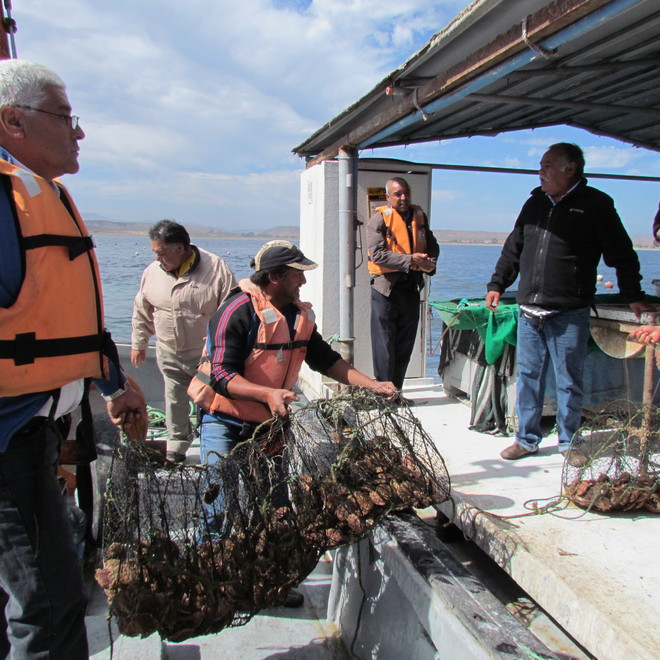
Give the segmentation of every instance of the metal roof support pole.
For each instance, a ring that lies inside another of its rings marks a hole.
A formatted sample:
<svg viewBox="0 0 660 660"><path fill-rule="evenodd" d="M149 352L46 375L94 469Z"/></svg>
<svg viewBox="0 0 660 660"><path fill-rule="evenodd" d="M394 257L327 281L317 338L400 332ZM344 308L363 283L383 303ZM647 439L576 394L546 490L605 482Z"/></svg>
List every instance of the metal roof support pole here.
<svg viewBox="0 0 660 660"><path fill-rule="evenodd" d="M353 295L354 291L355 265L354 247L355 241L355 198L354 189L355 185L354 162L357 158L356 152L352 148L344 147L338 152L338 210L339 232L339 271L340 275L339 298L339 353L349 364L354 365L354 304Z"/></svg>

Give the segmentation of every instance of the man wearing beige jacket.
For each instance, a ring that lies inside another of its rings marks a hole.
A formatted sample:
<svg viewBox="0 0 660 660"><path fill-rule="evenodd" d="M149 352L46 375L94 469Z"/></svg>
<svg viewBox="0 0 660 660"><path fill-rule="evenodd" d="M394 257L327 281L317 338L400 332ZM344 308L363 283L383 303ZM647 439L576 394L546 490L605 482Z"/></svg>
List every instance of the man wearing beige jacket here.
<svg viewBox="0 0 660 660"><path fill-rule="evenodd" d="M135 298L132 323L131 362L136 368L144 361L150 336L155 335L157 362L164 379L166 426L168 431L167 456L171 461L182 462L191 443L192 437L187 390L191 378L195 375L203 347L208 321L227 295L237 285L234 275L224 261L215 255L191 244L188 233L182 225L170 220L162 220L154 225L149 232L151 247L157 259L144 270L138 294Z"/></svg>

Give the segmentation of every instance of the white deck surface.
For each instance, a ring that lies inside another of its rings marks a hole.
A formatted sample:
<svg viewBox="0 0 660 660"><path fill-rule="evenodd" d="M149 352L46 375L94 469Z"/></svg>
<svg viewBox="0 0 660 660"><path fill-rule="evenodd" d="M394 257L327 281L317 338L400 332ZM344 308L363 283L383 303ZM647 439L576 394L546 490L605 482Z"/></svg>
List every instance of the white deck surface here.
<svg viewBox="0 0 660 660"><path fill-rule="evenodd" d="M434 437L451 475L453 496L456 507L455 522L484 550L544 609L579 642L600 660L657 660L660 656L660 549L660 517L646 512L607 515L587 513L572 505L555 513L503 520L496 517L530 513L524 504L536 501L541 508L560 494L563 460L557 449L556 435L545 438L538 454L516 461L503 461L498 453L513 440L469 431L469 408L440 392L438 387L431 395L409 391L406 395L427 403L416 407L416 413L426 430ZM452 517L452 505L443 505L443 512Z"/></svg>
<svg viewBox="0 0 660 660"><path fill-rule="evenodd" d="M433 436L451 474L456 524L504 568L525 591L598 660L657 660L660 656L658 625L660 614L659 517L648 513L604 515L584 512L573 505L555 513L502 520L496 516L513 516L529 512L524 503L536 500L540 508L560 494L563 461L556 448L556 437L546 437L538 454L515 462L502 461L498 453L513 440L469 431L469 407L443 394L440 386L424 390L406 389L406 395L420 403L414 410L426 430ZM322 658L345 657L336 644L336 629L325 618L325 604L330 580L331 562L323 561L301 588L307 599L304 610L273 609L256 617L244 627L225 630L215 635L192 639L177 645L162 642L155 635L145 640L116 637L113 657L122 660L145 658L206 659L223 657L248 659L277 658ZM103 593L97 590L87 618L92 658L111 658ZM443 505L443 511L452 518L452 505Z"/></svg>

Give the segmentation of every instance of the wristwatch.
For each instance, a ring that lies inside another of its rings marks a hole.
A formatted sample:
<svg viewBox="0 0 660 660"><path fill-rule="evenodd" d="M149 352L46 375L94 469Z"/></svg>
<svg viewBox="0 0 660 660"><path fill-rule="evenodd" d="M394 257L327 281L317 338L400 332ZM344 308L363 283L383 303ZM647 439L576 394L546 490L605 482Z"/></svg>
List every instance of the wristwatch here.
<svg viewBox="0 0 660 660"><path fill-rule="evenodd" d="M102 398L107 402L111 402L118 398L127 392L130 386L128 380L126 380L123 386L118 389L112 393L107 395L101 394Z"/></svg>

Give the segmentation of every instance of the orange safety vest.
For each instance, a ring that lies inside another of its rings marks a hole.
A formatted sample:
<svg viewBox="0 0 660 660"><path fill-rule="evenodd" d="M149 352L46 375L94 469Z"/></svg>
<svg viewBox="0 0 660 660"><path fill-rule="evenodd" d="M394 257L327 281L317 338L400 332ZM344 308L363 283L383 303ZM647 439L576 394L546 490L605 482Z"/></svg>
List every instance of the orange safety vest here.
<svg viewBox="0 0 660 660"><path fill-rule="evenodd" d="M426 239L426 223L424 214L420 206L411 205L413 212L410 233L407 226L400 214L389 206L376 207L376 211L381 213L386 230L385 239L385 246L388 251L402 254L425 253L427 248ZM370 274L379 275L384 273L399 272L395 269L390 268L374 263L369 253L368 270ZM419 270L417 266L412 266L410 270ZM410 234L413 240L410 245Z"/></svg>
<svg viewBox="0 0 660 660"><path fill-rule="evenodd" d="M6 397L55 390L66 384L85 377L105 377L106 363L102 350L105 337L100 279L91 237L64 187L58 183L61 199L49 181L0 159L0 174L9 177L18 221L19 239L25 266L24 277L17 299L10 307L0 309L0 396ZM68 202L71 212L67 210L64 201Z"/></svg>
<svg viewBox="0 0 660 660"><path fill-rule="evenodd" d="M283 314L269 303L262 293L249 292L257 315L261 321L254 346L245 363L243 378L251 382L276 389L291 389L297 380L300 368L307 352L307 345L315 326L315 315L309 304L301 303L294 325L295 332L292 340L287 321ZM213 390L210 384L210 359L205 350L197 372L188 389L188 393L194 402L209 413L219 412L231 415L245 421L259 423L266 421L272 416L268 406L260 402L227 398Z"/></svg>

